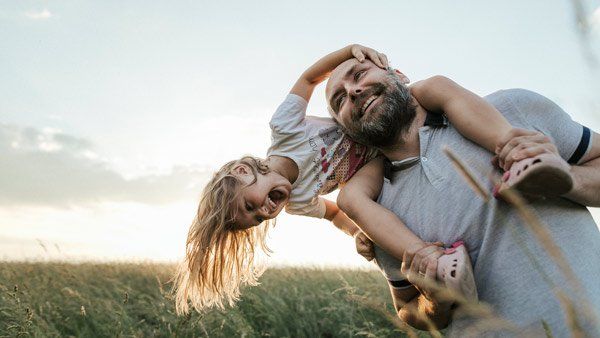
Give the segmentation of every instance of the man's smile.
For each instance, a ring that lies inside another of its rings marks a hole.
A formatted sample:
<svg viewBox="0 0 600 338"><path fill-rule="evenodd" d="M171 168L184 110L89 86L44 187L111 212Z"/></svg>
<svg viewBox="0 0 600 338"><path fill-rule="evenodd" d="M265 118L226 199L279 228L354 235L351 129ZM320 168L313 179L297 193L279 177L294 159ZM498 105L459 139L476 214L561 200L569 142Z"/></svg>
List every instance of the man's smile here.
<svg viewBox="0 0 600 338"><path fill-rule="evenodd" d="M370 111L372 104L379 96L379 95L374 94L370 96L369 96L355 113L352 117L354 121L358 121L362 119L368 111Z"/></svg>
<svg viewBox="0 0 600 338"><path fill-rule="evenodd" d="M377 95L372 95L372 96L367 99L367 100L363 105L361 111L361 117L364 116L367 111L367 110L371 105L379 96Z"/></svg>

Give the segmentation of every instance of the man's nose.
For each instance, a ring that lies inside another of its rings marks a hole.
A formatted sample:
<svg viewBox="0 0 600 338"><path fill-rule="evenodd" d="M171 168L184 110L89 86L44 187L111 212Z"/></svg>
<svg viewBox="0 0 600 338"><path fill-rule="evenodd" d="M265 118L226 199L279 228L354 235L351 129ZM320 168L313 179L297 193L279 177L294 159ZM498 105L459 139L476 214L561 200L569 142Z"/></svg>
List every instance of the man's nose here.
<svg viewBox="0 0 600 338"><path fill-rule="evenodd" d="M361 86L356 85L350 88L349 89L349 96L352 101L353 101L362 93L363 89Z"/></svg>

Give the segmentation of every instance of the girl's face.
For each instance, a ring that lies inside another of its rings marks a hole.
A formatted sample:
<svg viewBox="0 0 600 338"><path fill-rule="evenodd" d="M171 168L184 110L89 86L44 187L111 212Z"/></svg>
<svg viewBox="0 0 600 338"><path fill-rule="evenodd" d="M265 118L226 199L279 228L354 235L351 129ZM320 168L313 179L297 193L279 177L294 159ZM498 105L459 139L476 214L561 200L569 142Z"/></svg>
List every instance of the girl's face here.
<svg viewBox="0 0 600 338"><path fill-rule="evenodd" d="M234 223L235 229L240 230L249 228L260 224L265 220L271 219L276 217L287 203L290 195L292 186L288 179L273 171L266 174L257 173L256 180L253 172L247 165L241 164L233 169L233 174L238 177L245 186L242 187L237 201L237 215Z"/></svg>

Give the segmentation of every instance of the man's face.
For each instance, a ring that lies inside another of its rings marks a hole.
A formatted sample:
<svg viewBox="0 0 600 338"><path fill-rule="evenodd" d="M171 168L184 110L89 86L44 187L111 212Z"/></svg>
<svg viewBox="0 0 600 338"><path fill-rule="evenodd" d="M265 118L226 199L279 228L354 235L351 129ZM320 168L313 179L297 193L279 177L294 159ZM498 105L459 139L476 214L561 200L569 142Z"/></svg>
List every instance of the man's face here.
<svg viewBox="0 0 600 338"><path fill-rule="evenodd" d="M342 126L347 134L357 141L370 146L383 147L389 146L400 140L399 136L408 129L415 115L415 109L408 88L400 81L400 77L392 70L383 70L367 60L361 63L353 59L343 63L334 70L326 86L326 96L333 116Z"/></svg>

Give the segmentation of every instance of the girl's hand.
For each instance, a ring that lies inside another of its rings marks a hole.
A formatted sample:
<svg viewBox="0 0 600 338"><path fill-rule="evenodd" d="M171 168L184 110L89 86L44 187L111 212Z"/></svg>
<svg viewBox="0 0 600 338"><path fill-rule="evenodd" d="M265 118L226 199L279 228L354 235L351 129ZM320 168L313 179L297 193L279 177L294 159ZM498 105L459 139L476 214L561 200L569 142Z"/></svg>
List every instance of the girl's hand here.
<svg viewBox="0 0 600 338"><path fill-rule="evenodd" d="M493 159L493 163L497 165L506 171L509 170L514 162L527 158L536 156L543 153L554 153L560 158L557 148L549 137L537 131L516 128L512 128L510 132L503 137L498 144L496 148L496 155Z"/></svg>
<svg viewBox="0 0 600 338"><path fill-rule="evenodd" d="M354 236L355 239L356 251L368 261L372 261L375 257L373 243L363 232L359 230Z"/></svg>
<svg viewBox="0 0 600 338"><path fill-rule="evenodd" d="M385 54L377 52L377 51L371 48L363 46L358 44L354 44L351 48L351 52L354 57L360 62L364 62L365 58L370 59L374 64L383 69L385 69L389 66L387 58Z"/></svg>

